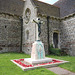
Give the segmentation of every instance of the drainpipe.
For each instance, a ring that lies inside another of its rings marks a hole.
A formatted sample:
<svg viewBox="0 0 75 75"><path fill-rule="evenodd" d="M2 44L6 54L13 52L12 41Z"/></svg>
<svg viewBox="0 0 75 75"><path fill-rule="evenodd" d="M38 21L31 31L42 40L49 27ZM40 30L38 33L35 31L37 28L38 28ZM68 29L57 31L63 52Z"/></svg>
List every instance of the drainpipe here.
<svg viewBox="0 0 75 75"><path fill-rule="evenodd" d="M23 21L22 17L20 17L21 27L21 39L20 48L20 52L22 52L22 42L23 30Z"/></svg>
<svg viewBox="0 0 75 75"><path fill-rule="evenodd" d="M50 39L49 34L49 18L51 17L47 16L47 33L48 39L47 37L48 49L48 54L50 54L50 49L49 51L50 47L50 44L49 37Z"/></svg>

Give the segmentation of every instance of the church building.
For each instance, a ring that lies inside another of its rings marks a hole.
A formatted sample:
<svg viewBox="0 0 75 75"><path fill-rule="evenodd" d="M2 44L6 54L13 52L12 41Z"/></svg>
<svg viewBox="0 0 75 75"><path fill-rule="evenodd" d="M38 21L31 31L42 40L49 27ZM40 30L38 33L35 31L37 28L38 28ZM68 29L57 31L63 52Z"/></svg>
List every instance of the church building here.
<svg viewBox="0 0 75 75"><path fill-rule="evenodd" d="M44 44L45 49L45 53L47 54L49 53L49 49L50 45L53 45L54 48L58 48L64 51L68 54L72 56L75 56L75 1L73 0L59 0L55 3L52 5L36 0L0 0L0 53L7 52L17 52L22 51L27 54L31 54L32 46L32 45L37 39L38 30L37 32L38 27L37 24L32 20L37 20L38 17L39 19L44 22L41 25L41 33L40 38L41 40Z"/></svg>

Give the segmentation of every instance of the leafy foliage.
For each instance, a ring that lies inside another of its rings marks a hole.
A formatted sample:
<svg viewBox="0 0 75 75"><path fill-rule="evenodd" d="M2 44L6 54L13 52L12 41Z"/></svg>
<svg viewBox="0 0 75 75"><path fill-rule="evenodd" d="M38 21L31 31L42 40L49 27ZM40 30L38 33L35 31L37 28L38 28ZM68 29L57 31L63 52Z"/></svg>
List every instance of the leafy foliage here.
<svg viewBox="0 0 75 75"><path fill-rule="evenodd" d="M50 53L53 54L57 55L61 55L61 50L58 48L53 48L53 45L51 45L50 48Z"/></svg>

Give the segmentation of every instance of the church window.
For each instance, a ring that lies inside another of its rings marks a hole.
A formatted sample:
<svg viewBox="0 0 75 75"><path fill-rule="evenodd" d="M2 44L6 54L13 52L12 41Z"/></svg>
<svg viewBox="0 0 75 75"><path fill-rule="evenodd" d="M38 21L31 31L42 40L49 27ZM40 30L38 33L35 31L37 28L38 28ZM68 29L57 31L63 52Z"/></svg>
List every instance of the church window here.
<svg viewBox="0 0 75 75"><path fill-rule="evenodd" d="M25 12L25 23L27 24L29 22L30 18L31 12L29 8L27 8Z"/></svg>
<svg viewBox="0 0 75 75"><path fill-rule="evenodd" d="M6 25L5 28L7 27Z"/></svg>
<svg viewBox="0 0 75 75"><path fill-rule="evenodd" d="M27 29L26 34L26 38L28 41L29 37L29 31Z"/></svg>

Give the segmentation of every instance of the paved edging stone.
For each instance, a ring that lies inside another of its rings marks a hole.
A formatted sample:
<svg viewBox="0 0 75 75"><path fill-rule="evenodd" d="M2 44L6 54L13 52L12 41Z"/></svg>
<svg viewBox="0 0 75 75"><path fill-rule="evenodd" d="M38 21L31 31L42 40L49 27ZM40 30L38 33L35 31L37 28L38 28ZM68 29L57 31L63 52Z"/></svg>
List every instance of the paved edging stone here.
<svg viewBox="0 0 75 75"><path fill-rule="evenodd" d="M75 73L69 71L59 67L54 67L50 68L46 68L49 70L59 75L75 75Z"/></svg>

